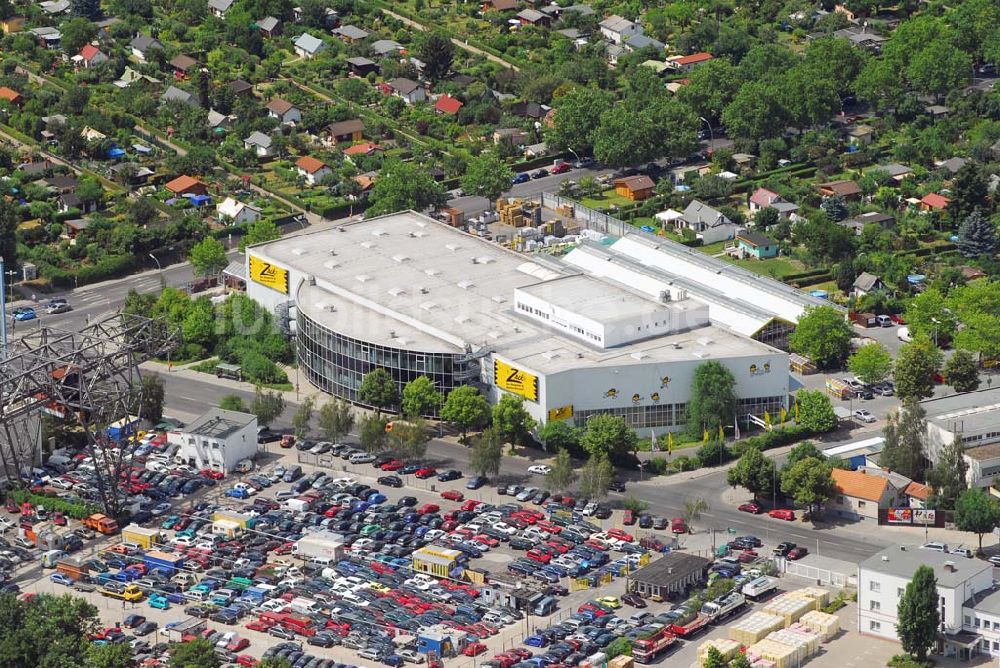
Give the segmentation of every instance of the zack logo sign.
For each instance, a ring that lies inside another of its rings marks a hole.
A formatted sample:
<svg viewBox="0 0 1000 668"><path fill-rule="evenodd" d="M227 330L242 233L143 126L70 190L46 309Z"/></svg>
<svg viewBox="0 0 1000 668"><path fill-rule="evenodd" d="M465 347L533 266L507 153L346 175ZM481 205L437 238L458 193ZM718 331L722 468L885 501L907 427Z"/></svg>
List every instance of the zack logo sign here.
<svg viewBox="0 0 1000 668"><path fill-rule="evenodd" d="M288 270L254 256L250 256L249 262L250 270L250 278L255 282L285 294L289 293L289 285Z"/></svg>

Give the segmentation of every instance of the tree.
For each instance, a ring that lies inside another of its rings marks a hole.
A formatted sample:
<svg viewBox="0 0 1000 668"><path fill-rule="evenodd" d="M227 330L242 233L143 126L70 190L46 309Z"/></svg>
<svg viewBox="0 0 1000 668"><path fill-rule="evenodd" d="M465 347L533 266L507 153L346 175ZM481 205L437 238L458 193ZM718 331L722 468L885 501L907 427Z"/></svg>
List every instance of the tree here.
<svg viewBox="0 0 1000 668"><path fill-rule="evenodd" d="M26 600L10 594L5 594L0 597L0 628L4 629L0 636L0 665L16 668L32 668L46 666L71 666L84 664L84 658L90 643L84 634L98 623L97 608L84 599L70 595L56 596L48 594L39 594Z"/></svg>
<svg viewBox="0 0 1000 668"><path fill-rule="evenodd" d="M462 187L467 194L481 196L493 203L505 192L510 190L515 174L496 151L486 151L468 161L465 173L461 180Z"/></svg>
<svg viewBox="0 0 1000 668"><path fill-rule="evenodd" d="M954 176L952 180L949 195L950 202L947 209L955 221L962 220L986 204L990 195L990 188L985 172L978 163L969 160Z"/></svg>
<svg viewBox="0 0 1000 668"><path fill-rule="evenodd" d="M955 334L954 341L956 347L976 352L989 357L1000 356L1000 337L996 336L1000 328L1000 281L983 281L973 282L951 292L947 300L948 306L965 326Z"/></svg>
<svg viewBox="0 0 1000 668"><path fill-rule="evenodd" d="M18 264L17 241L17 228L20 221L20 217L15 207L15 203L0 197L0 257L4 262L4 271L13 270Z"/></svg>
<svg viewBox="0 0 1000 668"><path fill-rule="evenodd" d="M959 349L949 358L942 369L942 373L946 381L955 391L960 393L976 391L980 385L979 369L973 353L967 350Z"/></svg>
<svg viewBox="0 0 1000 668"><path fill-rule="evenodd" d="M353 428L355 419L350 404L340 398L332 401L328 401L320 408L318 416L318 427L326 440L336 442Z"/></svg>
<svg viewBox="0 0 1000 668"><path fill-rule="evenodd" d="M135 668L138 664L133 655L133 649L125 643L116 643L103 645L88 644L83 668Z"/></svg>
<svg viewBox="0 0 1000 668"><path fill-rule="evenodd" d="M727 482L732 486L742 486L756 498L771 491L775 476L775 468L774 461L767 457L757 447L749 447L742 455L736 465L727 471Z"/></svg>
<svg viewBox="0 0 1000 668"><path fill-rule="evenodd" d="M700 519L701 515L710 511L710 504L703 498L695 497L685 501L682 513L682 517L688 525Z"/></svg>
<svg viewBox="0 0 1000 668"><path fill-rule="evenodd" d="M821 451L817 448L813 442L809 441L803 441L793 447L789 453L782 471L786 470L800 461L811 457L821 460L825 458Z"/></svg>
<svg viewBox="0 0 1000 668"><path fill-rule="evenodd" d="M554 112L552 125L544 128L546 142L556 148L569 149L578 153L592 153L594 143L594 136L604 113L611 108L611 98L608 93L595 87L576 87L553 101Z"/></svg>
<svg viewBox="0 0 1000 668"><path fill-rule="evenodd" d="M723 111L739 90L742 82L736 69L727 59L717 58L706 62L693 70L689 76L689 83L681 88L677 93L678 98L700 116L717 125Z"/></svg>
<svg viewBox="0 0 1000 668"><path fill-rule="evenodd" d="M829 396L821 390L800 390L796 395L796 403L798 410L797 424L815 433L823 433L831 431L836 428L838 421Z"/></svg>
<svg viewBox="0 0 1000 668"><path fill-rule="evenodd" d="M591 455L606 455L612 460L619 459L635 450L638 440L634 431L628 426L623 417L604 414L596 414L587 420L585 432L581 440L582 447Z"/></svg>
<svg viewBox="0 0 1000 668"><path fill-rule="evenodd" d="M953 510L958 498L967 488L966 478L967 466L964 455L964 449L960 437L943 448L934 467L927 474L927 481L933 490L928 502L931 507L944 510Z"/></svg>
<svg viewBox="0 0 1000 668"><path fill-rule="evenodd" d="M76 55L82 47L91 41L96 35L97 30L93 23L85 18L79 17L74 17L63 23L60 29L62 36L60 43L61 47L67 55ZM87 0L91 2L96 0Z"/></svg>
<svg viewBox="0 0 1000 668"><path fill-rule="evenodd" d="M386 448L388 441L388 435L386 431L387 422L383 419L375 416L366 415L361 418L358 430L359 441L363 449L368 452L373 453L380 452Z"/></svg>
<svg viewBox="0 0 1000 668"><path fill-rule="evenodd" d="M687 408L687 432L694 437L701 436L705 429L713 436L718 432L721 425L728 425L736 418L737 402L735 391L735 380L731 372L718 361L702 362L695 370L692 381L691 396Z"/></svg>
<svg viewBox="0 0 1000 668"><path fill-rule="evenodd" d="M170 649L171 665L177 668L218 668L221 664L212 644L205 639L197 638L197 639L173 645Z"/></svg>
<svg viewBox="0 0 1000 668"><path fill-rule="evenodd" d="M942 96L953 90L961 89L969 80L972 63L970 55L956 48L947 39L939 38L932 41L917 52L911 59L906 73L910 82L923 92L937 96Z"/></svg>
<svg viewBox="0 0 1000 668"><path fill-rule="evenodd" d="M240 252L244 252L247 246L272 241L278 239L281 235L280 231L274 222L268 218L262 218L253 222L248 225L246 234L241 238L239 247Z"/></svg>
<svg viewBox="0 0 1000 668"><path fill-rule="evenodd" d="M728 136L742 140L756 142L761 140L779 136L787 124L788 116L780 101L781 91L774 83L759 81L749 81L741 86L740 90L723 111L722 117Z"/></svg>
<svg viewBox="0 0 1000 668"><path fill-rule="evenodd" d="M915 480L923 479L926 438L926 413L922 406L914 399L907 399L900 410L889 415L883 433L885 441L880 459L881 466Z"/></svg>
<svg viewBox="0 0 1000 668"><path fill-rule="evenodd" d="M512 443L521 443L537 423L527 412L524 408L524 403L522 398L506 393L501 396L497 404L492 409L492 425L497 434L506 441Z"/></svg>
<svg viewBox="0 0 1000 668"><path fill-rule="evenodd" d="M474 440L470 455L470 467L476 473L493 479L499 474L502 460L503 442L493 429L486 429Z"/></svg>
<svg viewBox="0 0 1000 668"><path fill-rule="evenodd" d="M301 440L308 435L313 412L314 402L311 397L307 397L299 406L292 418L292 425L296 439Z"/></svg>
<svg viewBox="0 0 1000 668"><path fill-rule="evenodd" d="M414 163L395 160L384 164L376 181L369 194L369 207L366 212L367 217L371 217L410 209L422 211L428 208L443 205L446 200L443 187L435 181L425 168Z"/></svg>
<svg viewBox="0 0 1000 668"><path fill-rule="evenodd" d="M566 449L560 449L557 453L549 474L545 476L544 483L545 487L551 490L563 492L569 491L577 478L571 457Z"/></svg>
<svg viewBox="0 0 1000 668"><path fill-rule="evenodd" d="M407 417L416 417L436 414L443 402L443 396L436 388L435 382L425 376L419 376L405 385L403 389L401 406L403 415Z"/></svg>
<svg viewBox="0 0 1000 668"><path fill-rule="evenodd" d="M391 449L403 458L414 459L419 459L423 457L426 451L426 445L430 439L431 435L426 423L418 417L406 422L395 421L390 425L389 438Z"/></svg>
<svg viewBox="0 0 1000 668"><path fill-rule="evenodd" d="M879 383L887 378L892 369L892 359L890 353L878 342L860 346L856 352L848 358L848 368L863 384L870 385Z"/></svg>
<svg viewBox="0 0 1000 668"><path fill-rule="evenodd" d="M292 668L292 664L287 659L273 656L262 658L259 662L255 664L256 668Z"/></svg>
<svg viewBox="0 0 1000 668"><path fill-rule="evenodd" d="M219 409L241 412L247 412L247 407L241 396L231 394L223 396L219 403Z"/></svg>
<svg viewBox="0 0 1000 668"><path fill-rule="evenodd" d="M807 457L782 470L780 487L782 492L793 498L796 504L806 506L811 513L836 494L836 486L831 476L832 466L829 462L813 457Z"/></svg>
<svg viewBox="0 0 1000 668"><path fill-rule="evenodd" d="M441 419L460 427L462 434L462 442L465 442L468 430L488 425L491 416L490 407L488 401L474 386L461 386L450 391L440 412Z"/></svg>
<svg viewBox="0 0 1000 668"><path fill-rule="evenodd" d="M153 424L160 422L162 418L165 398L165 389L163 380L159 374L150 374L141 376L140 391L140 400L138 410L139 417Z"/></svg>
<svg viewBox="0 0 1000 668"><path fill-rule="evenodd" d="M227 266L228 262L224 245L217 239L209 236L193 246L189 254L189 260L197 276L210 276L217 275Z"/></svg>
<svg viewBox="0 0 1000 668"><path fill-rule="evenodd" d="M846 219L850 214L843 196L835 193L835 195L824 198L820 206L828 219L833 222L838 222Z"/></svg>
<svg viewBox="0 0 1000 668"><path fill-rule="evenodd" d="M632 656L633 641L627 637L618 637L604 648L604 653L609 661L618 656Z"/></svg>
<svg viewBox="0 0 1000 668"><path fill-rule="evenodd" d="M380 417L383 410L398 405L400 400L397 386L389 372L381 368L377 368L365 374L358 392L358 399L363 403L376 408L376 416Z"/></svg>
<svg viewBox="0 0 1000 668"><path fill-rule="evenodd" d="M77 16L92 20L98 19L101 15L100 0L71 0L71 13L75 16Z"/></svg>
<svg viewBox="0 0 1000 668"><path fill-rule="evenodd" d="M807 307L789 338L789 346L791 350L809 357L820 368L831 368L840 365L850 352L850 343L853 333L842 314L831 306Z"/></svg>
<svg viewBox="0 0 1000 668"><path fill-rule="evenodd" d="M958 530L971 532L977 534L979 543L978 553L982 553L982 543L983 535L993 531L1000 520L1000 502L980 488L964 490L955 501L955 523Z"/></svg>
<svg viewBox="0 0 1000 668"><path fill-rule="evenodd" d="M619 104L610 108L602 114L600 124L593 134L594 156L602 164L615 168L623 168L642 162L646 162L658 157L658 142L660 138L654 125L643 114L623 104Z"/></svg>
<svg viewBox="0 0 1000 668"><path fill-rule="evenodd" d="M601 499L605 497L614 475L614 471L609 459L604 453L591 454L580 474L580 489L583 496L594 499Z"/></svg>
<svg viewBox="0 0 1000 668"><path fill-rule="evenodd" d="M932 568L926 565L921 565L917 569L900 598L897 608L898 620L896 630L904 650L915 657L921 666L925 664L928 650L936 641L940 621L938 605L937 581Z"/></svg>
<svg viewBox="0 0 1000 668"><path fill-rule="evenodd" d="M729 668L751 668L751 664L745 653L737 652L736 656L731 660L729 664Z"/></svg>
<svg viewBox="0 0 1000 668"><path fill-rule="evenodd" d="M896 394L902 399L924 399L933 395L935 384L935 376L940 369L943 354L926 335L919 335L910 342L900 347L893 373Z"/></svg>
<svg viewBox="0 0 1000 668"><path fill-rule="evenodd" d="M911 299L905 310L904 315L910 333L912 337L923 335L931 338L937 342L948 342L953 338L957 330L958 322L955 314L949 307L944 295L936 287L930 287Z"/></svg>
<svg viewBox="0 0 1000 668"><path fill-rule="evenodd" d="M966 216L959 228L957 245L960 252L965 258L977 258L983 256L992 257L997 248L997 232L996 225L989 219L983 216L981 210L977 208Z"/></svg>
<svg viewBox="0 0 1000 668"><path fill-rule="evenodd" d="M566 420L549 421L538 430L538 437L543 445L545 450L550 452L562 449L574 450L580 446L583 430L569 424Z"/></svg>
<svg viewBox="0 0 1000 668"><path fill-rule="evenodd" d="M701 662L702 668L726 668L727 664L723 655L717 647L713 646L709 646L708 650L702 663Z"/></svg>
<svg viewBox="0 0 1000 668"><path fill-rule="evenodd" d="M446 76L451 68L454 56L454 45L449 37L440 32L424 32L417 41L416 56L424 65L423 74L433 82L438 82Z"/></svg>
<svg viewBox="0 0 1000 668"><path fill-rule="evenodd" d="M263 392L259 387L255 391L255 396L250 408L252 414L256 415L261 426L269 426L273 421L279 417L284 410L284 399L282 395L276 392Z"/></svg>

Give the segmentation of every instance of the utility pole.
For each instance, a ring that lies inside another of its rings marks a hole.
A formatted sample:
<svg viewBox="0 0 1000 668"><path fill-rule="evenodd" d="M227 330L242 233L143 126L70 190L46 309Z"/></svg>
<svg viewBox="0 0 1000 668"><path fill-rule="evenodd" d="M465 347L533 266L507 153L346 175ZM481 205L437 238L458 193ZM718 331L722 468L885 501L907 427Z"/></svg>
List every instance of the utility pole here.
<svg viewBox="0 0 1000 668"><path fill-rule="evenodd" d="M4 259L0 256L0 358L6 359L8 339L7 331L6 278Z"/></svg>

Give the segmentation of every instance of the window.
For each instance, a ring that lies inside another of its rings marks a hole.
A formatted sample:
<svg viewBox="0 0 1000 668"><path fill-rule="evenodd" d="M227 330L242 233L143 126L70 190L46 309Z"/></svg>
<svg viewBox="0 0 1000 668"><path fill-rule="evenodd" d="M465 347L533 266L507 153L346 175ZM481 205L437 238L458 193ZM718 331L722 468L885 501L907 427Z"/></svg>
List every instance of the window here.
<svg viewBox="0 0 1000 668"><path fill-rule="evenodd" d="M870 610L875 611L880 611L881 609L881 605L879 601L873 600L871 601L870 602Z"/></svg>
<svg viewBox="0 0 1000 668"><path fill-rule="evenodd" d="M876 621L870 621L869 626L869 630L872 631L877 632L881 630L881 626L880 622Z"/></svg>
<svg viewBox="0 0 1000 668"><path fill-rule="evenodd" d="M858 508L864 508L866 504L865 501L858 500Z"/></svg>
<svg viewBox="0 0 1000 668"><path fill-rule="evenodd" d="M972 626L972 620L971 616L965 614L964 619L964 624L967 626Z"/></svg>
<svg viewBox="0 0 1000 668"><path fill-rule="evenodd" d="M880 593L881 589L880 582L873 580L870 583L870 592Z"/></svg>

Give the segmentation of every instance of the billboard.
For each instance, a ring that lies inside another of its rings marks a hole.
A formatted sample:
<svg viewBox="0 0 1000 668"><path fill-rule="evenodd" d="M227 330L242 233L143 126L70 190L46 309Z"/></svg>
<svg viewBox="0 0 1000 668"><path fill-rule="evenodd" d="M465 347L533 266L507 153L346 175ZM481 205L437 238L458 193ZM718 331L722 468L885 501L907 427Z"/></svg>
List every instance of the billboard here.
<svg viewBox="0 0 1000 668"><path fill-rule="evenodd" d="M495 362L495 385L499 388L533 401L538 401L538 384L536 376L505 363L498 359Z"/></svg>
<svg viewBox="0 0 1000 668"><path fill-rule="evenodd" d="M933 526L936 526L936 511L933 509L913 509L913 524Z"/></svg>
<svg viewBox="0 0 1000 668"><path fill-rule="evenodd" d="M913 509L909 508L889 508L887 511L887 522L890 524L912 524L913 520Z"/></svg>
<svg viewBox="0 0 1000 668"><path fill-rule="evenodd" d="M250 279L257 283L265 286L287 295L289 292L289 283L288 270L252 255L249 258Z"/></svg>

